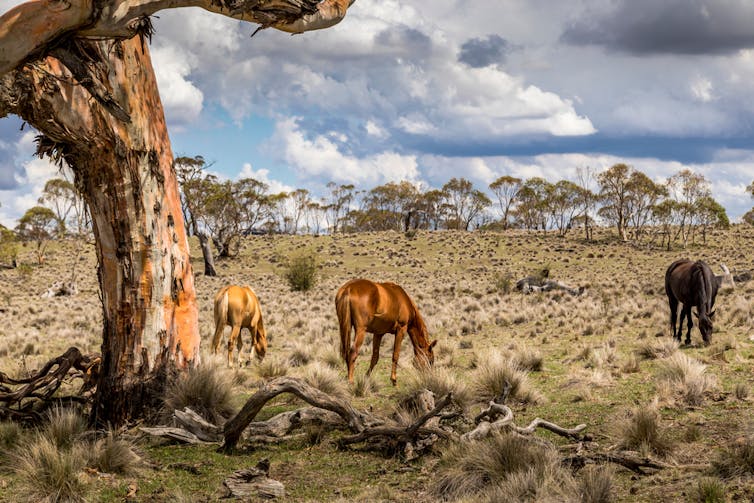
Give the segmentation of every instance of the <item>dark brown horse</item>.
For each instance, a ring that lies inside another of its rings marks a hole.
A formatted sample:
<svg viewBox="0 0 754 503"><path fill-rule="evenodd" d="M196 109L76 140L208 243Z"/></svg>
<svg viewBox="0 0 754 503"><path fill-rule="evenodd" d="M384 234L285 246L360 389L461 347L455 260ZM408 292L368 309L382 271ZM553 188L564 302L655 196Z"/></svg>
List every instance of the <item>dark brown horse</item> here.
<svg viewBox="0 0 754 503"><path fill-rule="evenodd" d="M666 271L665 280L665 287L669 302L672 329L674 338L680 342L684 316L688 318L688 330L686 336L685 343L690 344L693 323L691 314L692 306L697 309L696 315L699 320L699 329L705 344L709 344L713 328L714 306L716 296L721 284L722 277L716 277L706 263L702 261L693 262L687 259L681 259L672 263ZM677 333L676 326L677 308L679 302L684 303Z"/></svg>
<svg viewBox="0 0 754 503"><path fill-rule="evenodd" d="M431 366L434 362L433 348L437 341L429 342L425 324L414 302L400 286L394 283L377 283L363 279L355 279L346 283L338 290L335 300L337 315L339 320L341 344L341 354L347 365L349 382L353 382L354 364L367 331L373 334L373 347L370 367L367 374L371 372L378 362L380 346L383 335L387 333L395 334L392 363L391 382L396 385L396 369L403 337L407 332L412 343L416 360L420 366ZM350 346L350 337L352 326L355 331L354 346Z"/></svg>

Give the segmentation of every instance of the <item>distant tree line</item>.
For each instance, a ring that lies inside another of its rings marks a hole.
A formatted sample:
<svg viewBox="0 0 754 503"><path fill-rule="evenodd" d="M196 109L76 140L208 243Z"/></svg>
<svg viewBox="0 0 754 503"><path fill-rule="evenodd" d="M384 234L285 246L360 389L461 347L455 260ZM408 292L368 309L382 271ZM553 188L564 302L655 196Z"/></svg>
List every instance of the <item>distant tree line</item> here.
<svg viewBox="0 0 754 503"><path fill-rule="evenodd" d="M712 196L709 180L685 168L662 183L655 182L644 173L622 162L598 173L588 168L579 169L575 180L548 181L540 177L523 179L508 175L497 178L483 191L465 178L453 178L438 189L423 189L409 181L391 182L365 190L350 184L328 183L325 197L315 198L306 188L272 194L267 183L249 177L233 181L223 180L208 172L209 166L202 156L176 158L174 164L180 187L181 205L187 232L198 237L205 260L205 274L214 275L214 256L229 257L237 254L241 237L261 233L310 234L395 230L401 232L424 230L522 229L543 232L552 231L563 236L571 232L580 232L587 239L593 239L593 229L599 225L613 227L621 239L670 246L678 241L685 247L699 237L705 243L709 229L726 227L730 224L725 210ZM14 243L20 241L33 243L39 261L43 261L47 241L65 235L87 236L91 230L91 222L85 205L72 183L62 178L54 178L46 183L38 206L29 209L21 218L15 230L0 229L0 264L15 260ZM742 218L754 226L753 208ZM754 182L746 189L754 198Z"/></svg>

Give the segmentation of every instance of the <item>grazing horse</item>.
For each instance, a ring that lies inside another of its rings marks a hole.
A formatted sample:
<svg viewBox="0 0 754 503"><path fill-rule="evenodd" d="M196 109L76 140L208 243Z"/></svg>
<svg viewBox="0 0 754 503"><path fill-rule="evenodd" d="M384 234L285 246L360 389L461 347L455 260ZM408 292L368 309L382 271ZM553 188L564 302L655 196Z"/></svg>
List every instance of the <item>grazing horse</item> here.
<svg viewBox="0 0 754 503"><path fill-rule="evenodd" d="M381 341L384 334L391 333L395 335L392 362L391 383L396 386L396 371L402 339L408 333L413 346L416 361L422 366L431 366L434 362L433 348L437 341L429 342L426 326L414 302L400 286L392 282L378 283L363 279L354 279L343 285L337 292L335 301L340 330L341 354L347 365L349 382L353 382L354 364L367 331L373 334L373 345L371 363L367 374L371 373L378 361ZM354 345L350 348L350 338L352 326L355 331Z"/></svg>
<svg viewBox="0 0 754 503"><path fill-rule="evenodd" d="M240 335L241 328L248 328L252 338L252 355L256 353L256 358L260 361L264 358L267 347L266 332L263 323L260 303L254 291L248 286L231 285L222 288L215 296L214 317L216 329L213 340L213 354L217 354L225 326L230 325L232 329L228 343L228 365L232 367L232 358L233 348L237 342L238 354L238 363L241 364L242 339Z"/></svg>
<svg viewBox="0 0 754 503"><path fill-rule="evenodd" d="M714 307L715 299L724 277L716 277L706 263L702 261L693 262L687 259L681 259L672 263L666 271L665 280L665 287L669 302L672 329L674 338L680 342L684 316L688 318L688 330L686 336L685 343L690 345L691 331L693 324L691 313L692 307L696 307L697 312L695 313L699 320L699 329L705 344L709 344L713 327ZM677 333L676 330L676 321L678 302L684 303Z"/></svg>

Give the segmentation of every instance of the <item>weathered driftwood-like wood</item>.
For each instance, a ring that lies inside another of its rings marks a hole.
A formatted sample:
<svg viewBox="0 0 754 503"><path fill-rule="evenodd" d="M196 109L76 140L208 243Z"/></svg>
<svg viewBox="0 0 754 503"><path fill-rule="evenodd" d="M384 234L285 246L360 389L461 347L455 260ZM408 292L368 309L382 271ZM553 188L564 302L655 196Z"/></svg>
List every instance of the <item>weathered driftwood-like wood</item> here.
<svg viewBox="0 0 754 503"><path fill-rule="evenodd" d="M566 457L562 459L562 463L576 469L580 469L589 463L613 463L618 464L640 475L646 474L645 469L657 470L664 469L672 466L646 457L638 457L628 453L580 453L575 455ZM710 465L702 465L707 467Z"/></svg>
<svg viewBox="0 0 754 503"><path fill-rule="evenodd" d="M38 419L39 413L47 404L56 401L54 395L66 379L77 377L83 379L80 395L93 387L98 377L100 359L98 355L83 355L76 347L71 347L63 354L49 361L38 371L31 376L26 378L14 379L0 371L0 419L10 417L17 419Z"/></svg>
<svg viewBox="0 0 754 503"><path fill-rule="evenodd" d="M150 435L168 438L181 443L196 444L209 444L213 442L207 441L201 439L196 435L183 428L178 427L158 426L156 427L140 427L139 430Z"/></svg>
<svg viewBox="0 0 754 503"><path fill-rule="evenodd" d="M552 422L537 418L532 421L527 427L519 427L514 424L514 413L509 407L501 403L500 404L498 399L490 402L488 407L476 416L475 420L478 424L474 429L460 436L462 441L470 441L482 439L494 432L506 427L519 434L528 435L534 433L537 428L543 428L548 430L561 436L578 440L581 439L580 433L587 428L587 424L582 424L570 429L564 428ZM496 419L502 415L502 418Z"/></svg>
<svg viewBox="0 0 754 503"><path fill-rule="evenodd" d="M295 430L305 426L314 424L322 426L328 429L344 428L345 425L341 416L331 411L314 407L306 407L292 411L284 412L276 415L266 421L260 422L250 422L246 429L250 432L252 436L263 437L284 437L289 435Z"/></svg>
<svg viewBox="0 0 754 503"><path fill-rule="evenodd" d="M222 439L222 432L221 428L207 421L194 411L187 407L183 411L179 410L175 410L173 416L174 422L180 427L196 436L199 439L206 442L220 442Z"/></svg>
<svg viewBox="0 0 754 503"><path fill-rule="evenodd" d="M255 499L260 498L264 499L281 498L285 496L285 490L283 484L273 479L269 478L269 461L263 458L255 467L234 472L231 477L224 480L223 485L226 490L226 497L242 498L246 499L253 498Z"/></svg>
<svg viewBox="0 0 754 503"><path fill-rule="evenodd" d="M425 427L424 425L431 419L435 417L446 407L452 402L452 395L448 394L434 406L434 408L416 419L408 427L392 426L376 426L367 428L357 434L340 438L337 443L342 447L352 444L362 442L368 439L376 437L386 437L401 442L414 442L421 436L435 435L442 438L454 438L455 434L436 427Z"/></svg>
<svg viewBox="0 0 754 503"><path fill-rule="evenodd" d="M271 380L267 383L250 398L239 413L225 424L224 431L225 440L223 450L229 450L235 447L243 432L253 420L265 404L270 400L283 393L291 393L313 406L331 411L339 415L351 431L359 433L364 429L364 415L356 411L348 401L330 396L311 386L301 379L289 377L279 377Z"/></svg>

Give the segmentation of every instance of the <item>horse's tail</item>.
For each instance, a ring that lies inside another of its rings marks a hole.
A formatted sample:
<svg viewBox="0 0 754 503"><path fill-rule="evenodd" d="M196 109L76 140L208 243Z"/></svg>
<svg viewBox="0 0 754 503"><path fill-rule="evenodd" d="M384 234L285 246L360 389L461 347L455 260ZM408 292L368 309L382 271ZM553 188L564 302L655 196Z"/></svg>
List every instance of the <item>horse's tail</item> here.
<svg viewBox="0 0 754 503"><path fill-rule="evenodd" d="M227 321L228 307L228 293L229 287L224 287L218 294L215 299L214 312L215 325L217 331L221 326L223 329Z"/></svg>
<svg viewBox="0 0 754 503"><path fill-rule="evenodd" d="M336 297L336 310L339 323L341 347L341 355L344 361L348 363L348 354L351 345L350 341L351 329L351 310L349 294L347 289L339 291Z"/></svg>

